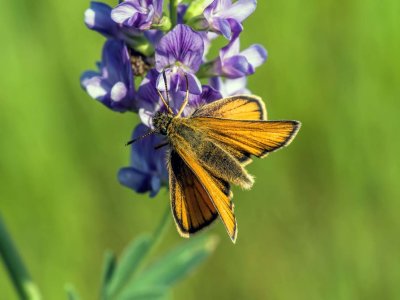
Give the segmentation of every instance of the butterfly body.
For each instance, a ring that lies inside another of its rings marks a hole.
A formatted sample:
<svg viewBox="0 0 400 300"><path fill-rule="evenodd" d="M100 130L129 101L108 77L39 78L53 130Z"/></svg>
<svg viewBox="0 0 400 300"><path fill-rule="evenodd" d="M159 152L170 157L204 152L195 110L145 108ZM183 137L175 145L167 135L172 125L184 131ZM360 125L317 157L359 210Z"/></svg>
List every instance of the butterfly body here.
<svg viewBox="0 0 400 300"><path fill-rule="evenodd" d="M267 121L265 108L261 99L255 96L237 96L222 99L200 107L189 117L182 117L168 113L157 113L152 120L156 132L167 136L170 149L168 161L169 179L172 209L177 228L181 235L187 237L210 224L219 216L224 224L232 241L236 241L237 231L236 219L233 211L232 194L230 190L230 184L237 185L245 189L250 189L254 181L252 176L247 173L245 167L251 160L251 156L264 157L269 153L289 144L296 134L300 126L298 121Z"/></svg>

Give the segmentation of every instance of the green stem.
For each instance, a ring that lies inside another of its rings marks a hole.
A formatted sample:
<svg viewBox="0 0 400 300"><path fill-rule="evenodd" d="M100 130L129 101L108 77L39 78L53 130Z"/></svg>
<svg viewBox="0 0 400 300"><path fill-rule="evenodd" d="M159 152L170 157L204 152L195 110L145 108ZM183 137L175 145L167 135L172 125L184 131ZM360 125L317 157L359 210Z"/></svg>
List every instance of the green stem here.
<svg viewBox="0 0 400 300"><path fill-rule="evenodd" d="M141 262L135 273L136 274L140 274L143 270L148 265L149 259L155 251L165 235L169 226L168 226L172 217L171 214L171 208L169 204L169 202L167 206L167 207L162 216L161 220L156 228L153 233L151 243L149 247L149 250Z"/></svg>
<svg viewBox="0 0 400 300"><path fill-rule="evenodd" d="M170 0L170 16L172 27L173 29L177 23L177 16L178 0Z"/></svg>
<svg viewBox="0 0 400 300"><path fill-rule="evenodd" d="M24 265L20 256L11 239L3 222L0 215L0 253L3 260L6 268L17 292L21 300L40 300L41 298L39 291L35 283L31 279L27 270Z"/></svg>
<svg viewBox="0 0 400 300"><path fill-rule="evenodd" d="M156 228L153 234L152 247L152 249L154 249L158 246L165 234L168 228L169 223L172 217L171 214L171 208L169 202L167 206L167 207L163 214L162 218L160 222Z"/></svg>

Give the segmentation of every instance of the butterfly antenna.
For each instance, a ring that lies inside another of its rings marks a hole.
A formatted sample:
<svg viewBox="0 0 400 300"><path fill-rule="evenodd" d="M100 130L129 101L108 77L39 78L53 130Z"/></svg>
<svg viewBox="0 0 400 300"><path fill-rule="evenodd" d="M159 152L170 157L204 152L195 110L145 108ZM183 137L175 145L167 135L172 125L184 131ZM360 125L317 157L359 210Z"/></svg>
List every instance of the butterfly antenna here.
<svg viewBox="0 0 400 300"><path fill-rule="evenodd" d="M169 92L168 87L166 74L164 69L163 71L163 78L165 86L165 88L167 99L168 107L170 103L169 96Z"/></svg>
<svg viewBox="0 0 400 300"><path fill-rule="evenodd" d="M137 141L147 137L156 132L156 130L152 130L143 135L138 137L138 138L133 139L129 141L124 145L127 146L128 146L136 142Z"/></svg>
<svg viewBox="0 0 400 300"><path fill-rule="evenodd" d="M156 88L156 90L160 98L166 107L170 114L173 114L173 112L170 107L168 103L165 100L163 96L160 91Z"/></svg>
<svg viewBox="0 0 400 300"><path fill-rule="evenodd" d="M185 72L186 88L186 94L183 102L181 106L177 115L178 118L182 113L184 109L188 103L189 91L189 83L187 74Z"/></svg>

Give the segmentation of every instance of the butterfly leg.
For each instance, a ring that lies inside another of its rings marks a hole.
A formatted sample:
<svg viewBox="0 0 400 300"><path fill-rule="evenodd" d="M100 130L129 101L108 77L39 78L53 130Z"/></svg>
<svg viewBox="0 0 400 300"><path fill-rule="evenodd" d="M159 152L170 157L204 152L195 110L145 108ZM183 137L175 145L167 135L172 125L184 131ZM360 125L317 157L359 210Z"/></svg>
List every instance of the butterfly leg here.
<svg viewBox="0 0 400 300"><path fill-rule="evenodd" d="M170 143L166 142L163 142L165 143L162 143L158 145L155 147L154 146L154 150L158 150L165 146L166 146Z"/></svg>

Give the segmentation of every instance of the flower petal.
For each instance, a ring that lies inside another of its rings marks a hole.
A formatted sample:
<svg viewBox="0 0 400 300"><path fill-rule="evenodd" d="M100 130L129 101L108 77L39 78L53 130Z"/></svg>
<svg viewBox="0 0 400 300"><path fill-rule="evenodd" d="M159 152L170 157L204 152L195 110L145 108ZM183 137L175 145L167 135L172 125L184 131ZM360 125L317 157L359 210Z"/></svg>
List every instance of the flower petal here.
<svg viewBox="0 0 400 300"><path fill-rule="evenodd" d="M82 83L82 84L91 98L96 99L102 99L108 93L107 89L103 86L102 85L102 81L101 77L97 76L94 77L85 79Z"/></svg>
<svg viewBox="0 0 400 300"><path fill-rule="evenodd" d="M241 56L242 54L254 68L258 67L264 63L266 61L267 57L267 52L263 46L259 45L256 44L251 46L245 50L241 52Z"/></svg>
<svg viewBox="0 0 400 300"><path fill-rule="evenodd" d="M220 32L226 39L231 39L231 29L230 24L227 19L221 18L216 18L213 20L212 27L216 32Z"/></svg>
<svg viewBox="0 0 400 300"><path fill-rule="evenodd" d="M198 78L193 74L187 73L188 81L188 86L187 88L186 85L186 80L181 80L181 84L180 89L182 91L186 91L188 87L189 93L197 95L202 93L202 87L200 82Z"/></svg>
<svg viewBox="0 0 400 300"><path fill-rule="evenodd" d="M161 188L162 182L161 183L161 178L158 176L152 176L150 183L151 188L150 197L155 197L158 193Z"/></svg>
<svg viewBox="0 0 400 300"><path fill-rule="evenodd" d="M118 26L111 18L111 12L112 8L106 4L99 2L91 2L90 7L85 11L84 16L84 20L86 25L89 29L94 30L100 33L109 38L117 36L119 31Z"/></svg>
<svg viewBox="0 0 400 300"><path fill-rule="evenodd" d="M138 193L144 193L148 191L151 191L152 189L150 182L152 177L148 174L132 167L124 167L126 168L121 168L118 173L118 179L121 184L131 189L132 189Z"/></svg>
<svg viewBox="0 0 400 300"><path fill-rule="evenodd" d="M254 12L256 8L257 2L256 0L239 0L234 3L230 7L226 9L221 11L219 14L220 17L229 18L231 18L241 22L247 18L248 16Z"/></svg>
<svg viewBox="0 0 400 300"><path fill-rule="evenodd" d="M186 69L191 72L197 72L202 61L204 50L204 45L201 34L193 31L188 25L178 24L175 28L163 37L160 41L156 49L155 60L156 58L156 67L159 72L166 68L174 65L179 62Z"/></svg>
<svg viewBox="0 0 400 300"><path fill-rule="evenodd" d="M224 83L225 96L241 95L250 94L252 93L246 88L247 82L247 77L239 77L241 78L233 79L226 79Z"/></svg>
<svg viewBox="0 0 400 300"><path fill-rule="evenodd" d="M154 115L154 111L150 111L143 108L140 108L138 113L142 123L150 128L155 129L153 128L152 119Z"/></svg>
<svg viewBox="0 0 400 300"><path fill-rule="evenodd" d="M111 13L111 17L113 21L119 24L125 24L129 22L127 21L135 15L135 14L139 13L139 12L132 2L126 1L120 4L113 9ZM128 24L131 25L133 24Z"/></svg>
<svg viewBox="0 0 400 300"><path fill-rule="evenodd" d="M139 140L132 144L131 149L131 166L121 169L118 174L118 178L121 184L130 188L139 193L142 193L150 191L150 196L156 195L162 185L167 183L168 175L166 168L165 157L167 149L163 149L155 150L155 147L165 141L164 137L154 134ZM144 135L149 132L150 128L140 123L135 129L132 135L133 140L134 139Z"/></svg>
<svg viewBox="0 0 400 300"><path fill-rule="evenodd" d="M224 60L222 68L223 75L224 75L229 78L236 78L246 76L254 73L254 68L250 65L248 61L244 56L238 55L237 55Z"/></svg>
<svg viewBox="0 0 400 300"><path fill-rule="evenodd" d="M114 85L111 90L111 94L110 96L112 100L117 102L120 101L126 96L127 92L127 88L125 84L122 82L120 81L115 84Z"/></svg>
<svg viewBox="0 0 400 300"><path fill-rule="evenodd" d="M240 50L240 41L237 37L237 39L232 39L228 44L220 50L220 56L221 60L225 60L225 59L239 54Z"/></svg>
<svg viewBox="0 0 400 300"><path fill-rule="evenodd" d="M159 74L155 69L151 69L146 76L142 81L137 93L137 97L136 106L140 108L144 108L147 111L156 111L160 106L160 101L159 96L156 89L157 85L157 81L159 76Z"/></svg>

